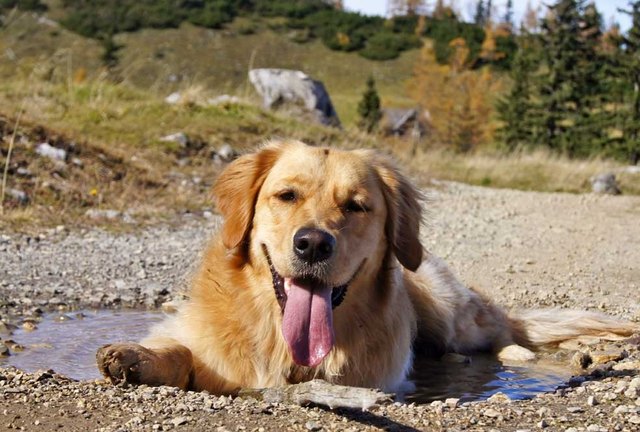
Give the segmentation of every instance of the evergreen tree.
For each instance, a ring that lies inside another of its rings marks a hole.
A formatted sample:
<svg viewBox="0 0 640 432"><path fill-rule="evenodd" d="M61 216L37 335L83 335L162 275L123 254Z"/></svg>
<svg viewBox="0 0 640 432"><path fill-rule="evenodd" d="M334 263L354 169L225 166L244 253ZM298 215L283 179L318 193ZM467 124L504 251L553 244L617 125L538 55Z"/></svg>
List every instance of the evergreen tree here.
<svg viewBox="0 0 640 432"><path fill-rule="evenodd" d="M103 48L103 51L101 55L101 60L104 66L110 69L117 66L119 60L118 53L122 46L116 43L113 38L113 34L109 33L101 38L100 41Z"/></svg>
<svg viewBox="0 0 640 432"><path fill-rule="evenodd" d="M580 36L581 30L581 13L583 0L561 0L549 7L549 12L542 24L542 39L547 70L540 80L540 106L536 141L554 150L565 152L570 156L574 155L577 149L578 140L575 127L583 110L583 96L585 92L584 71L579 67L583 64L581 57L586 50L585 45Z"/></svg>
<svg viewBox="0 0 640 432"><path fill-rule="evenodd" d="M485 20L486 12L485 7L484 0L478 0L476 4L476 9L474 17L474 23L478 25L482 26L485 24Z"/></svg>
<svg viewBox="0 0 640 432"><path fill-rule="evenodd" d="M511 28L513 28L513 0L508 0L506 4L505 14L503 20L503 22Z"/></svg>
<svg viewBox="0 0 640 432"><path fill-rule="evenodd" d="M603 38L602 27L602 18L594 3L589 3L585 7L581 15L579 39L581 43L578 52L580 63L576 64L577 74L579 80L580 104L574 128L575 132L572 145L570 149L571 153L576 156L585 156L595 153L600 153L608 146L610 125L613 119L606 109L609 98L607 88L613 77L604 72L605 61L601 47Z"/></svg>
<svg viewBox="0 0 640 432"><path fill-rule="evenodd" d="M517 53L513 61L510 73L513 85L509 93L498 101L496 108L498 117L503 124L498 133L501 140L509 151L532 144L534 134L532 120L533 107L532 100L534 88L533 75L537 67L536 54L531 34L523 33L520 39Z"/></svg>
<svg viewBox="0 0 640 432"><path fill-rule="evenodd" d="M361 100L358 105L358 113L360 116L359 126L364 130L370 133L375 130L382 116L382 113L380 107L380 99L375 86L375 82L372 76L370 76L367 81L366 85L367 87Z"/></svg>
<svg viewBox="0 0 640 432"><path fill-rule="evenodd" d="M624 65L627 72L626 78L632 90L630 100L628 113L625 120L624 133L624 141L622 150L634 165L640 161L640 1L635 1L628 4L630 10L623 11L631 16L632 22L632 26L628 32L624 40L625 47L624 60Z"/></svg>
<svg viewBox="0 0 640 432"><path fill-rule="evenodd" d="M484 19L485 24L488 24L492 22L492 8L493 10L492 0L487 0Z"/></svg>

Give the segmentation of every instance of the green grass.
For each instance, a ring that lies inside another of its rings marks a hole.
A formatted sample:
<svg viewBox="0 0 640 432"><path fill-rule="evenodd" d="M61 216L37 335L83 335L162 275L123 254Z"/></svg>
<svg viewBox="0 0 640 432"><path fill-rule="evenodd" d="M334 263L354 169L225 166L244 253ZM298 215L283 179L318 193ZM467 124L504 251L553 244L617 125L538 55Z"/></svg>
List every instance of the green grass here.
<svg viewBox="0 0 640 432"><path fill-rule="evenodd" d="M261 67L299 69L325 84L343 124L352 126L357 119L357 105L365 88L366 79L371 75L376 79L377 87L385 106L414 106L405 89L406 80L410 78L418 50L406 51L398 59L382 62L367 60L357 54L331 51L318 40L297 44L288 33L277 33L269 29L267 20L254 23L256 34L242 34L247 20L242 17L224 30L211 30L185 24L178 29L149 30L116 35L116 42L124 46L119 52L119 65L112 71L111 75L138 88L150 90L160 98L174 91L200 85L211 95L231 94L254 99L258 98L247 79L248 69ZM85 71L90 80L98 79L105 74L100 62L101 47L97 41L84 38L59 27L55 28L39 23L29 14L20 14L0 30L0 50L10 49L15 54L15 60L8 60L6 55L0 59L0 78L9 79L16 75L32 74L51 81L69 82L79 70Z"/></svg>

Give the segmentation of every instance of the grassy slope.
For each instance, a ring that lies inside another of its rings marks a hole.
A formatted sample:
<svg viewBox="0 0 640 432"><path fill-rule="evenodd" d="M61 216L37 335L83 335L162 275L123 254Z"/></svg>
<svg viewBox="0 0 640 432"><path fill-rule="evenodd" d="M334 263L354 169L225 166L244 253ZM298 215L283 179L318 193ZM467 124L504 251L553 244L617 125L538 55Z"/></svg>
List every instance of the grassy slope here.
<svg viewBox="0 0 640 432"><path fill-rule="evenodd" d="M256 47L255 67L299 67L325 82L345 123L352 123L364 80L372 72L378 81L383 100L405 105L410 103L404 94L404 79L409 76L414 51L393 62L374 63L353 55L331 52L316 41L300 46L268 30L255 35L239 36L227 31L215 32L186 25L179 30L149 31L119 36L126 45L122 53L122 65L117 72L124 81L117 85L101 76L97 43L41 23L28 14L16 17L8 27L0 30L0 90L0 113L7 117L0 145L5 155L12 126L21 108L24 112L22 131L26 137L14 148L8 185L28 191L33 201L27 209L8 203L7 208L16 207L0 219L0 227L87 222L83 215L87 208L112 208L132 211L139 221L154 220L175 212L198 211L209 206L206 193L219 167L210 161L210 151L227 142L239 150L251 149L268 137L285 136L344 147L375 146L391 152L423 182L432 177L500 187L577 192L588 190L588 178L593 174L618 167L614 162L598 161L574 162L541 154L500 157L488 155L462 156L433 151L409 157L409 143L366 136L348 126L344 132L312 125L246 105L203 107L192 104L169 106L162 99L169 91L190 87L192 92L246 94L245 76L252 51ZM35 155L33 146L42 140L53 140L64 145L76 142L74 154L83 161L83 168L62 170ZM203 150L182 152L177 146L159 142L159 137L181 130L207 144ZM628 176L621 179L624 193L640 193L639 179ZM32 170L36 178L26 179L14 175L18 165ZM185 77L181 83L169 83L167 78L177 72ZM73 80L81 68L87 71L86 80Z"/></svg>
<svg viewBox="0 0 640 432"><path fill-rule="evenodd" d="M327 88L343 122L348 125L353 124L356 116L356 107L364 89L366 79L371 75L376 79L384 104L403 105L413 105L412 101L406 95L405 82L410 77L413 63L417 54L416 50L403 54L399 59L387 62L374 62L353 54L331 51L317 40L302 44L290 41L286 35L276 33L266 28L259 29L257 34L239 35L232 24L228 30L214 31L184 24L179 30L144 30L137 33L120 35L117 40L124 44L120 72L125 79L146 88L156 88L166 93L186 84L197 83L202 84L214 93L227 93L245 96L254 94L246 79L250 64L255 68L261 67L298 69L323 82ZM182 83L170 83L167 78L172 75L181 76Z"/></svg>

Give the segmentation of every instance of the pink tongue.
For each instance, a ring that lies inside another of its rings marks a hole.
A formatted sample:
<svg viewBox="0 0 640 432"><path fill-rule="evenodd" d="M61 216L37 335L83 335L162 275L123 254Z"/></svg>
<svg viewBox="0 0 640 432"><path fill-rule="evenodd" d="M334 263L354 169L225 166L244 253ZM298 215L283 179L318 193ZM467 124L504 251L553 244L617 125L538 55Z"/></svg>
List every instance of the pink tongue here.
<svg viewBox="0 0 640 432"><path fill-rule="evenodd" d="M285 291L287 295L287 299L283 317L283 334L295 362L299 365L313 367L318 365L333 347L334 341L332 318L331 297L332 291L331 287L307 283L298 279L285 278Z"/></svg>

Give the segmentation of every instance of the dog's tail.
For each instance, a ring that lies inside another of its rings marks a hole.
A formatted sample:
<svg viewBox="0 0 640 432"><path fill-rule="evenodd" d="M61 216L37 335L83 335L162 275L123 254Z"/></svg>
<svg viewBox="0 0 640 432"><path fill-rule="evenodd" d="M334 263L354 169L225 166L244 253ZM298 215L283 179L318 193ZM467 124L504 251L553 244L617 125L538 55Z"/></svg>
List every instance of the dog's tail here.
<svg viewBox="0 0 640 432"><path fill-rule="evenodd" d="M517 344L536 348L557 346L561 343L587 336L595 337L606 340L620 340L640 332L640 323L619 320L602 313L576 310L551 309L543 310L525 310L511 315L512 327L515 331L514 338Z"/></svg>

